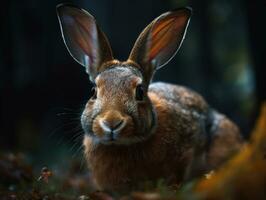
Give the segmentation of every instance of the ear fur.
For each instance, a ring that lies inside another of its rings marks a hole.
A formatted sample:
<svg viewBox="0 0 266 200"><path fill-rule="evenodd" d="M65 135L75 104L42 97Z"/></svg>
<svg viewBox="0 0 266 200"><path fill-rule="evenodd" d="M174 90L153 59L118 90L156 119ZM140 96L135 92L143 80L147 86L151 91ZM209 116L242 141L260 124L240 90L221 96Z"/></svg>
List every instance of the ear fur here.
<svg viewBox="0 0 266 200"><path fill-rule="evenodd" d="M184 39L186 32L190 19L192 12L191 8L186 7L167 12L161 15L154 20L145 28L136 41L132 50L129 57L129 61L133 61L139 65L144 73L144 77L148 80L145 81L150 81L155 70L159 69L168 63L178 51Z"/></svg>
<svg viewBox="0 0 266 200"><path fill-rule="evenodd" d="M85 67L87 72L90 76L91 81L93 81L98 73L103 70L104 66L103 64L109 61L113 60L112 51L107 38L97 25L96 21L93 16L84 10L71 5L65 4L61 4L57 6L57 15L59 20L60 26L61 31L64 42L68 50L71 55L77 62Z"/></svg>

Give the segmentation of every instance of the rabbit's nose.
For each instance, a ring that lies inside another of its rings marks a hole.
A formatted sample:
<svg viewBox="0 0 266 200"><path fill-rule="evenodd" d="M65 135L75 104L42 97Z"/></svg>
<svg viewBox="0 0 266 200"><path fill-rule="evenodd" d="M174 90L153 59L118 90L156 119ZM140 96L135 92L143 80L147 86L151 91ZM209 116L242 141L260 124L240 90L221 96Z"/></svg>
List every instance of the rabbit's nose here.
<svg viewBox="0 0 266 200"><path fill-rule="evenodd" d="M116 120L108 121L104 120L100 120L100 122L99 122L101 127L104 131L109 133L113 132L118 133L125 125L125 121L122 119L118 119Z"/></svg>

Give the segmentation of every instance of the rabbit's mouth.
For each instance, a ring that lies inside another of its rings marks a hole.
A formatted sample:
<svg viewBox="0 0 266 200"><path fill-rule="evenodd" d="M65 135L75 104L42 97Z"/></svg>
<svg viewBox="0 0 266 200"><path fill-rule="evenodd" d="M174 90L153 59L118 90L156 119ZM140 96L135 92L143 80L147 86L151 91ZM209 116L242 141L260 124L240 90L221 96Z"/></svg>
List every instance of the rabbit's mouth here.
<svg viewBox="0 0 266 200"><path fill-rule="evenodd" d="M99 144L100 143L106 145L128 145L137 143L145 141L148 138L141 136L135 136L128 138L117 138L110 136L109 137L105 137L97 140Z"/></svg>
<svg viewBox="0 0 266 200"><path fill-rule="evenodd" d="M114 123L114 125L110 127L106 121L104 121L104 119L100 117L96 117L94 121L92 126L92 130L93 134L91 135L95 142L107 145L113 144L118 145L127 145L140 142L145 140L146 138L145 134L142 133L142 134L137 131L138 129L130 116L125 116L124 115L123 120L119 120Z"/></svg>
<svg viewBox="0 0 266 200"><path fill-rule="evenodd" d="M105 137L101 138L101 142L105 144L113 144L118 143L119 139L117 135L118 134L116 134L113 132L109 133L111 134L104 136Z"/></svg>
<svg viewBox="0 0 266 200"><path fill-rule="evenodd" d="M114 143L119 140L120 134L120 133L126 125L126 122L125 121L121 121L116 125L115 129L111 129L104 124L103 121L100 120L99 125L100 123L100 125L104 131L104 135L102 139L104 143Z"/></svg>

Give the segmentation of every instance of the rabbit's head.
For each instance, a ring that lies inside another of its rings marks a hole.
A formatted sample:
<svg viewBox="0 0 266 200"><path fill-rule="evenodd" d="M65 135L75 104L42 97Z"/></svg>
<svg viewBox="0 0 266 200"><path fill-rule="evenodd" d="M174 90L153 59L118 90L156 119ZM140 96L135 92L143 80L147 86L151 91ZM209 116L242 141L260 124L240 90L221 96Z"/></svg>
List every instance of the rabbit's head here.
<svg viewBox="0 0 266 200"><path fill-rule="evenodd" d="M127 61L121 62L114 59L112 53L108 40L97 24L93 16L84 10L68 5L58 5L57 12L64 41L69 52L75 60L86 68L86 70L95 86L93 89L94 95L89 99L82 115L81 120L84 131L94 139L94 141L106 144L130 144L144 140L150 136L156 126L156 113L148 96L148 86L155 71L167 63L175 54L178 50L184 38L191 14L191 9L185 8L174 10L163 14L150 23L139 36L133 48Z"/></svg>

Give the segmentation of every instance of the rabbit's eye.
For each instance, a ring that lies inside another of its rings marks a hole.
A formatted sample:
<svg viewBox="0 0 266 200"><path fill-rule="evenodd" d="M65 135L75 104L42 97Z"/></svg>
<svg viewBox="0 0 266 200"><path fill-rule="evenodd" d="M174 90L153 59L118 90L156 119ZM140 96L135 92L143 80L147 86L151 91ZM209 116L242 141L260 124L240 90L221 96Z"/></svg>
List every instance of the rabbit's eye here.
<svg viewBox="0 0 266 200"><path fill-rule="evenodd" d="M136 88L135 97L137 101L143 101L144 97L144 89L142 85L138 85Z"/></svg>
<svg viewBox="0 0 266 200"><path fill-rule="evenodd" d="M96 87L92 87L91 92L92 92L92 96L91 99L94 100L97 98L97 88Z"/></svg>

